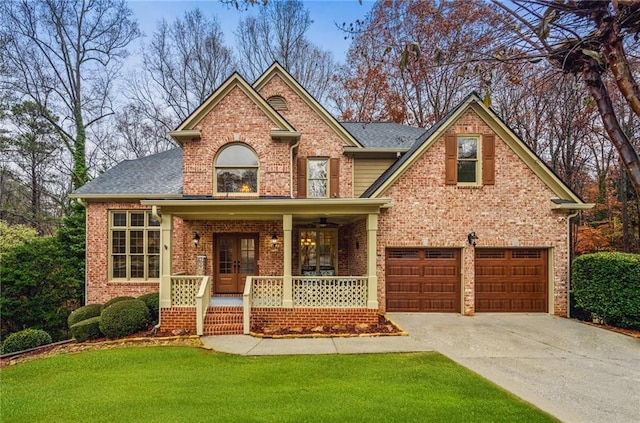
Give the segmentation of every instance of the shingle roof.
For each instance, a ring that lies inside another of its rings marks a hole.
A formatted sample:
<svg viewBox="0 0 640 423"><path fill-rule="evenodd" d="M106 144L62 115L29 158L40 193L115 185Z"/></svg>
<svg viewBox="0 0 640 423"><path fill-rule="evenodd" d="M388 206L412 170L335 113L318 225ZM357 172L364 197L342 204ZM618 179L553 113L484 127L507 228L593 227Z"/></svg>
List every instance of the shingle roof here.
<svg viewBox="0 0 640 423"><path fill-rule="evenodd" d="M79 196L83 194L138 194L142 196L146 194L182 194L182 151L179 147L170 150L138 159L123 161L72 193Z"/></svg>
<svg viewBox="0 0 640 423"><path fill-rule="evenodd" d="M425 131L425 129L391 122L341 122L341 125L355 138L364 146L370 148L409 148Z"/></svg>

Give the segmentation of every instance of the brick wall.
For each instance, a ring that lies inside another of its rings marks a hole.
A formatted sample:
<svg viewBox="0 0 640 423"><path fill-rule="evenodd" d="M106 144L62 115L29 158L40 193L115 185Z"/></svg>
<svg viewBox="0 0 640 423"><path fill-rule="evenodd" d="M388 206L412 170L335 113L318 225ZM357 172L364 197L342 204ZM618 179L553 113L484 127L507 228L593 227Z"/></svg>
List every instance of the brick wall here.
<svg viewBox="0 0 640 423"><path fill-rule="evenodd" d="M161 331L185 330L195 335L197 329L196 326L196 307L173 307L171 308L165 308L161 309Z"/></svg>
<svg viewBox="0 0 640 423"><path fill-rule="evenodd" d="M377 324L378 320L378 310L365 308L359 309L328 308L324 309L314 308L301 308L287 309L265 308L252 308L251 315L251 327L284 326L292 326L311 327L320 325L331 326L340 324L349 325L354 325L359 323L372 324Z"/></svg>
<svg viewBox="0 0 640 423"><path fill-rule="evenodd" d="M379 300L383 311L385 302L385 272L384 265L386 247L413 247L417 246L463 248L463 285L464 314L474 314L474 249L467 243L467 234L475 230L479 238L477 247L510 247L514 246L548 248L550 261L553 265L553 288L548 291L553 297L553 314L565 317L567 310L567 224L564 214L552 211L550 199L557 197L516 155L500 138L496 135L495 156L495 185L465 188L445 184L445 145L443 136L398 179L382 196L392 198L394 204L392 208L382 210L379 221L378 242L378 263ZM470 109L447 133L453 134L491 134L491 129Z"/></svg>

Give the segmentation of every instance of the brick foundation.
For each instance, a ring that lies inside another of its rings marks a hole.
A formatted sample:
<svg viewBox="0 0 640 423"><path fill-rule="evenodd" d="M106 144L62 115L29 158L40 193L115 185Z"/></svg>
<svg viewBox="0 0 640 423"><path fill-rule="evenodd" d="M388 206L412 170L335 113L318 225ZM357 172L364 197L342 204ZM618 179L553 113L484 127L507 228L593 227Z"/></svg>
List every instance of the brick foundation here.
<svg viewBox="0 0 640 423"><path fill-rule="evenodd" d="M194 334L196 333L196 307L173 307L171 308L161 308L160 313L161 329L162 331L185 330Z"/></svg>
<svg viewBox="0 0 640 423"><path fill-rule="evenodd" d="M251 314L251 327L255 326L262 327L271 326L294 327L298 326L305 327L344 325L353 325L362 323L367 324L378 324L378 309L357 308L355 309L333 308L296 308L292 309L272 308L253 308Z"/></svg>

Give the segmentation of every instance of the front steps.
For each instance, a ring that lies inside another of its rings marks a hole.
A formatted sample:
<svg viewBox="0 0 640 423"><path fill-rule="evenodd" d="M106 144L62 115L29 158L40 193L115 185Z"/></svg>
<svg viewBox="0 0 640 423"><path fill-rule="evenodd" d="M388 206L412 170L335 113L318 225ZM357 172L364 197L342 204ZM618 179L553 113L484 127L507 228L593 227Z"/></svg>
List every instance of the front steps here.
<svg viewBox="0 0 640 423"><path fill-rule="evenodd" d="M239 335L243 334L243 306L209 306L204 321L203 336L220 335Z"/></svg>

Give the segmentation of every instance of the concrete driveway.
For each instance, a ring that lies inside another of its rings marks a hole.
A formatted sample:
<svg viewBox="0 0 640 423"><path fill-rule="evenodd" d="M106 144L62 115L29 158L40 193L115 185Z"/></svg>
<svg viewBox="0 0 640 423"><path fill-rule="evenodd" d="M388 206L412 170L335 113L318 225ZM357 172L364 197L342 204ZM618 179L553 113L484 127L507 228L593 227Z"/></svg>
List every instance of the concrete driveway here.
<svg viewBox="0 0 640 423"><path fill-rule="evenodd" d="M426 350L437 351L520 397L566 422L640 422L640 340L566 319L543 314L481 314L471 317L449 314L416 314L390 313L389 317L410 334L410 338Z"/></svg>

